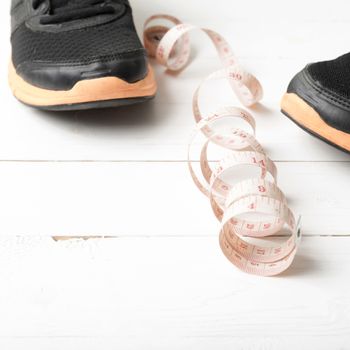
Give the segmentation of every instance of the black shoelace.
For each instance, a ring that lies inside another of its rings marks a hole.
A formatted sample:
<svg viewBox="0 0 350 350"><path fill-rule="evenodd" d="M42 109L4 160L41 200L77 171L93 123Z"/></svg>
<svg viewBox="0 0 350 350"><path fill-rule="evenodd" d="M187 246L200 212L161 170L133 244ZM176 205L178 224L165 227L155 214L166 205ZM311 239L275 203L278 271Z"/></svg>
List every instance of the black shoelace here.
<svg viewBox="0 0 350 350"><path fill-rule="evenodd" d="M49 0L50 4L50 10L47 16L42 17L40 21L42 25L43 24L58 24L70 21L106 14L112 14L115 12L115 8L113 6L109 5L107 0ZM48 0L33 0L33 7L36 9L43 3Z"/></svg>

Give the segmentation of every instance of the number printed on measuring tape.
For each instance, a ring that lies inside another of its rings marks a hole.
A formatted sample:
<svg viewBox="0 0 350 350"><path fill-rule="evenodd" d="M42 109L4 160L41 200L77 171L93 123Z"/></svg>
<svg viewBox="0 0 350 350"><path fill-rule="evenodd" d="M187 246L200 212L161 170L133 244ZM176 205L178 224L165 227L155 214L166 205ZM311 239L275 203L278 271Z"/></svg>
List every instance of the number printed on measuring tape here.
<svg viewBox="0 0 350 350"><path fill-rule="evenodd" d="M227 79L240 102L246 107L253 106L263 98L263 90L260 82L240 65L230 46L222 36L214 31L183 23L176 18L168 15L154 15L146 21L144 31L144 44L150 56L155 58L157 62L172 71L178 71L184 68L189 61L191 53L190 32L197 29L203 31L213 43L223 64L223 68L209 75L199 86L193 96L193 114L197 127L189 145L188 156L189 171L197 187L208 197L214 213L221 224L219 239L221 248L226 257L237 267L247 273L264 276L274 276L286 270L294 260L300 240L300 230L293 213L289 208L284 193L277 187L277 169L274 163L267 155L255 136L256 123L254 117L246 110L232 106L219 108L216 112L206 116L202 113L199 104L199 97L202 86L214 79ZM206 137L199 156L202 181L195 171L191 160L190 152L198 132ZM214 123L223 118L230 118L234 120L243 120L250 128L252 133L236 128L223 132L215 129ZM255 167L258 171L260 176L234 182L227 181L225 175L243 167ZM226 155L213 167L208 160L208 148L211 143L227 151ZM275 235L288 229L289 235L282 237L278 244L263 244L262 238ZM172 26L156 25L157 21L166 21ZM256 238L253 243L246 238Z"/></svg>

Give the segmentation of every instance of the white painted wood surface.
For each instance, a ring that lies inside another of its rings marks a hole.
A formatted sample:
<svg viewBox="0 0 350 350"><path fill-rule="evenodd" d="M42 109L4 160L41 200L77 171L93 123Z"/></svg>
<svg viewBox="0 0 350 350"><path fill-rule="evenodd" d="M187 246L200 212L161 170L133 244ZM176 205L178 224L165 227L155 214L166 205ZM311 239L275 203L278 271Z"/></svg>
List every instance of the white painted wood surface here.
<svg viewBox="0 0 350 350"><path fill-rule="evenodd" d="M347 0L335 0L329 3L296 0L290 3L273 0L260 1L204 0L148 1L132 0L136 23L141 34L143 21L151 14L162 12L174 14L186 21L217 30L229 40L243 63L261 79L265 88L265 100L253 112L257 120L258 137L278 166L280 185L285 191L295 212L302 215L304 239L297 259L291 270L277 278L260 279L240 273L228 263L220 252L217 241L218 225L211 212L209 204L192 183L185 163L187 142L193 128L190 103L193 90L204 76L219 66L214 50L202 34L194 34L195 59L188 69L175 78L165 74L162 68L155 67L160 88L157 98L149 104L116 110L59 114L39 112L22 106L10 94L6 81L8 59L10 55L8 10L0 11L1 40L0 73L0 250L0 349L72 350L113 349L204 349L265 349L350 350L350 315L349 280L350 260L349 191L348 180L350 158L306 134L279 113L279 101L291 77L308 62L335 57L349 50L350 4ZM55 242L49 236L97 236L119 236L115 239ZM221 103L236 103L223 84L212 87L221 95L206 107L212 108ZM207 88L205 98L214 90Z"/></svg>
<svg viewBox="0 0 350 350"><path fill-rule="evenodd" d="M217 238L128 238L55 243L48 238L1 238L0 253L0 274L1 278L0 299L0 345L2 349L63 349L67 350L122 349L240 349L348 349L350 340L349 297L350 282L348 277L350 272L349 256L350 242L349 238L305 238L293 267L279 278L259 278L243 274L232 268L218 251Z"/></svg>
<svg viewBox="0 0 350 350"><path fill-rule="evenodd" d="M166 236L215 236L218 232L218 224L212 212L209 200L200 193L193 183L185 163L179 162L105 162L101 163L21 162L2 162L0 166L0 192L7 201L0 201L0 233L7 235L65 235ZM288 162L278 163L280 184L284 190L295 213L303 217L303 234L308 235L350 235L350 228L347 223L349 216L349 206L347 197L350 163L317 163ZM330 183L330 179L337 179L335 184Z"/></svg>

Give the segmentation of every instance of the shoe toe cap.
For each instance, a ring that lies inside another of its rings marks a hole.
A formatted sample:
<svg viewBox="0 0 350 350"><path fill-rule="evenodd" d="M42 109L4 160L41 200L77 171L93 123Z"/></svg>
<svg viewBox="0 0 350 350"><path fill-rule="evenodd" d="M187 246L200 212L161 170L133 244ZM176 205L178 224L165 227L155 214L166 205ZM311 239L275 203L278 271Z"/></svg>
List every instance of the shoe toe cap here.
<svg viewBox="0 0 350 350"><path fill-rule="evenodd" d="M329 90L312 77L309 71L311 65L308 65L292 79L288 87L287 92L296 94L312 107L328 125L345 132L350 133L350 102L343 97Z"/></svg>

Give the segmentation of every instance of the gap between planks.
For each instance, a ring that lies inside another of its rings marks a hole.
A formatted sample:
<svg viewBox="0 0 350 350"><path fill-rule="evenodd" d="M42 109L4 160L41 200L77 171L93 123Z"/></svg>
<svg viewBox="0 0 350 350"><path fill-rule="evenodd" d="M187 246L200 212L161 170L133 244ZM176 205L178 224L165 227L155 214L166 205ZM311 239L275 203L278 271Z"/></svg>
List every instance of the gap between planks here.
<svg viewBox="0 0 350 350"><path fill-rule="evenodd" d="M61 241L76 240L92 240L115 239L122 239L129 238L133 239L148 238L179 238L181 239L185 238L189 238L193 239L194 238L198 239L205 238L212 238L212 235L136 235L130 236L126 235L110 236L106 235L82 236L77 236L71 235L73 236L48 236L52 239L57 242ZM343 238L350 237L350 234L340 235L314 235L306 234L302 236L305 238ZM280 235L274 235L273 237L284 237L286 236Z"/></svg>
<svg viewBox="0 0 350 350"><path fill-rule="evenodd" d="M161 160L100 160L41 160L6 160L2 159L4 160L0 160L0 163L74 163L99 163L103 164L114 163L155 163L159 164L164 163L186 163L187 161L186 159L174 160L167 159ZM317 163L321 164L334 163L345 164L350 163L350 159L348 160L315 160L316 161L310 160L277 160L271 159L276 163ZM208 162L220 162L217 160L209 159ZM199 163L199 160L191 160L192 163Z"/></svg>

